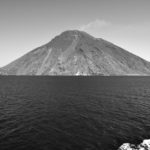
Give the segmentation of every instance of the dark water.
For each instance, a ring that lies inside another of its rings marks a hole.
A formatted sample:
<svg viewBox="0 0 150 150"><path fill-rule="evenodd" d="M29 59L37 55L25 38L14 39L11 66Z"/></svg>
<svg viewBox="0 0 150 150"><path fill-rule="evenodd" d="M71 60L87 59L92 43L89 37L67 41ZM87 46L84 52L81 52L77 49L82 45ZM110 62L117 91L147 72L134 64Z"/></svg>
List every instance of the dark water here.
<svg viewBox="0 0 150 150"><path fill-rule="evenodd" d="M150 77L0 77L0 150L55 150L116 150L122 144L126 142L134 143L134 144L142 142L143 139L150 138Z"/></svg>

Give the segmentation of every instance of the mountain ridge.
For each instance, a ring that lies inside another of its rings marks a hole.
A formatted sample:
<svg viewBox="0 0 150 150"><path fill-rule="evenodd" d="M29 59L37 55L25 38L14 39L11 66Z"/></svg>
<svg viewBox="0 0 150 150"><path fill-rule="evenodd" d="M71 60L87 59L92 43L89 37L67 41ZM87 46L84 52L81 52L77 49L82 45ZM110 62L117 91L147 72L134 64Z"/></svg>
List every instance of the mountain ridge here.
<svg viewBox="0 0 150 150"><path fill-rule="evenodd" d="M70 30L62 33L51 40L51 41L44 45L35 49L9 64L5 66L0 69L0 74L3 74L3 72L8 75L74 75L103 75L107 76L114 75L150 75L150 62L147 61L127 51L112 43L100 38L96 38L92 36L85 32L76 30Z"/></svg>

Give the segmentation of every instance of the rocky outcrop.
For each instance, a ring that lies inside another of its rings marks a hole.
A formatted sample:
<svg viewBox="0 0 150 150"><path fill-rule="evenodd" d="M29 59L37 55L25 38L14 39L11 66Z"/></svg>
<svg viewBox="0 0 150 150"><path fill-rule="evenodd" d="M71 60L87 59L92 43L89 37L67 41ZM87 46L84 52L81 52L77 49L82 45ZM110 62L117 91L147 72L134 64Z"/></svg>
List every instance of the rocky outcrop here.
<svg viewBox="0 0 150 150"><path fill-rule="evenodd" d="M2 69L6 71L10 75L87 75L104 75L108 76L113 75L150 75L150 63L137 56L132 54L125 50L113 44L102 39L98 39L93 37L87 33L74 30L76 31L68 31L64 32L58 36L48 43L30 52L18 59L4 67Z"/></svg>
<svg viewBox="0 0 150 150"><path fill-rule="evenodd" d="M6 73L8 72L2 69L0 69L0 75L9 75Z"/></svg>
<svg viewBox="0 0 150 150"><path fill-rule="evenodd" d="M150 139L146 140L145 140L140 144L136 146L136 145L128 143L123 144L118 150L150 150Z"/></svg>

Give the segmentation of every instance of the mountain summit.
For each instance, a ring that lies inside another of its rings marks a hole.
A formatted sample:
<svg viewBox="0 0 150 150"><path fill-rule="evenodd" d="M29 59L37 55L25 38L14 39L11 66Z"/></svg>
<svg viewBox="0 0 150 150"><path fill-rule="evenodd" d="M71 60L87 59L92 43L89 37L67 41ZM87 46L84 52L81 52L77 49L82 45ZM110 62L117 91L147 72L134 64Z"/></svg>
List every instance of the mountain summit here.
<svg viewBox="0 0 150 150"><path fill-rule="evenodd" d="M150 75L150 63L139 57L113 44L102 39L98 39L86 33L81 31L74 30L72 31L66 31L61 34L57 36L50 42L38 48L37 48L18 59L4 67L0 69L0 72L7 72L8 75Z"/></svg>

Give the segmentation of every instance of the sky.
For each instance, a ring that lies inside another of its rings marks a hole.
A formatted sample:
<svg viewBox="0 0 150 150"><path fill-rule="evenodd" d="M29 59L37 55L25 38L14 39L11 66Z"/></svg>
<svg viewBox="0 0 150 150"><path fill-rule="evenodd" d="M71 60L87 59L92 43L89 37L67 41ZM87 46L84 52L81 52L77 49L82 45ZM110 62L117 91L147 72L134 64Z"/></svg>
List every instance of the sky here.
<svg viewBox="0 0 150 150"><path fill-rule="evenodd" d="M150 0L0 0L0 67L5 65L16 59L30 51L40 46L45 44L50 41L57 35L64 31L69 30L81 30L86 32L96 37L105 39L149 61L150 61Z"/></svg>

